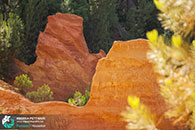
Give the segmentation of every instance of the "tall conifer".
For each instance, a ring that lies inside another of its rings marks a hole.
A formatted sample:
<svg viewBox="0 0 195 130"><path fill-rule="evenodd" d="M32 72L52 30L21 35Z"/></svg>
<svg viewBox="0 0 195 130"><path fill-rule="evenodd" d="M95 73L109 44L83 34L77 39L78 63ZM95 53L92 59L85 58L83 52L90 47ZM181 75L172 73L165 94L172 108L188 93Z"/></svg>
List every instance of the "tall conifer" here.
<svg viewBox="0 0 195 130"><path fill-rule="evenodd" d="M23 15L23 19L25 26L25 40L24 45L22 49L23 54L22 55L22 60L27 64L31 64L36 60L36 56L35 52L38 38L40 31L44 31L45 27L47 23L47 16L52 15L60 11L60 8L61 0L48 0L50 1L44 0L29 0L28 3L26 3L24 11L22 17Z"/></svg>
<svg viewBox="0 0 195 130"><path fill-rule="evenodd" d="M90 30L89 36L87 40L89 44L90 48L92 48L93 51L97 52L100 50L98 49L103 49L107 51L111 47L112 43L111 36L111 30L118 21L116 6L117 6L117 0L89 0L90 4L90 10L91 16L89 20L90 24L89 23L90 29Z"/></svg>

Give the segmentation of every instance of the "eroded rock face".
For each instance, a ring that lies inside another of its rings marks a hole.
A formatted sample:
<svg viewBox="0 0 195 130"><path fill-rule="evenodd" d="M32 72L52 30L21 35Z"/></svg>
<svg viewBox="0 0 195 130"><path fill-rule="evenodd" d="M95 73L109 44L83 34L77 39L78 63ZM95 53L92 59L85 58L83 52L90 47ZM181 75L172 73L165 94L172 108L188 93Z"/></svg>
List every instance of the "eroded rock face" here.
<svg viewBox="0 0 195 130"><path fill-rule="evenodd" d="M6 113L13 114L11 113L28 114L58 114L59 117L50 121L51 127L52 130L125 130L125 123L121 121L120 113L126 109L127 103L127 95L135 95L140 97L142 103L146 104L150 108L153 113L157 115L157 119L159 119L165 111L166 107L162 97L160 96L159 91L159 87L156 81L157 76L153 71L152 66L146 58L146 53L149 48L146 40L138 39L140 40L136 40L124 42L115 42L112 48L106 57L100 60L99 61L96 68L96 72L93 78L92 86L92 90L90 94L90 99L86 106L79 108L68 104L63 102L48 102L37 104L30 102L20 95L7 90L0 89L0 106L5 108L7 108L0 113ZM159 130L186 130L183 128L178 128L172 126L170 121L163 119L158 126ZM21 110L19 113L16 109L21 106Z"/></svg>
<svg viewBox="0 0 195 130"><path fill-rule="evenodd" d="M31 78L33 82L34 86L34 90L43 85L44 83L49 85L54 93L55 100L60 100L64 101L66 99L77 90L83 93L87 89L89 89L93 74L94 74L96 65L98 60L106 55L102 49L99 54L90 54L85 41L83 34L83 19L79 16L67 14L56 14L48 17L48 23L44 32L40 32L40 33L36 50L37 58L36 62L32 65L28 66L23 63L16 61L17 66L23 73L27 73Z"/></svg>

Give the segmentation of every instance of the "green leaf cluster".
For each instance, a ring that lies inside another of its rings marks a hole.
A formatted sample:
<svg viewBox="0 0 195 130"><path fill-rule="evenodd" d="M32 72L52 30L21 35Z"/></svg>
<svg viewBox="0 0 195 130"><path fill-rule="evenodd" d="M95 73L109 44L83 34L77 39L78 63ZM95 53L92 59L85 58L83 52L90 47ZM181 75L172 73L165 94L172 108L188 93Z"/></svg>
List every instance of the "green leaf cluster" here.
<svg viewBox="0 0 195 130"><path fill-rule="evenodd" d="M77 0L63 0L62 3L62 9L65 13L69 13L78 15L84 18L84 33L89 49L93 52L99 52L100 49L102 49L107 52L108 52L114 40L126 40L138 38L146 38L145 33L153 29L153 28L157 28L162 34L163 30L160 23L157 19L157 15L159 11L156 8L152 0L128 0L124 1L110 0L85 0L81 1Z"/></svg>
<svg viewBox="0 0 195 130"><path fill-rule="evenodd" d="M15 80L14 81L14 85L19 88L20 92L23 94L25 94L25 92L28 88L32 88L33 86L32 82L28 76L27 74L23 74L19 76L16 76Z"/></svg>
<svg viewBox="0 0 195 130"><path fill-rule="evenodd" d="M0 3L0 13L3 14L4 20L7 20L9 17L9 13L13 13L18 14L19 8L19 4L20 0L1 0Z"/></svg>
<svg viewBox="0 0 195 130"><path fill-rule="evenodd" d="M113 36L112 38L113 32L113 28L118 21L117 12L117 0L98 0L100 1L94 0L81 0L83 1L77 0L63 0L62 4L62 8L63 12L68 13L75 14L80 16L84 18L84 34L90 50L94 52L99 52L100 49L107 51L109 50L111 46L113 41Z"/></svg>
<svg viewBox="0 0 195 130"><path fill-rule="evenodd" d="M90 8L90 14L89 25L88 35L86 38L89 48L93 49L92 50L92 51L97 52L101 49L106 50L104 51L108 52L113 42L112 37L113 29L117 23L118 22L117 11L116 12L117 6L117 0L98 0L100 1L93 0L89 0Z"/></svg>
<svg viewBox="0 0 195 130"><path fill-rule="evenodd" d="M28 89L33 87L32 81L30 79L27 74L23 74L21 75L16 77L14 81L14 85L19 88L20 92L28 98L32 100L34 102L40 102L53 100L53 93L48 85L45 84L37 89L37 91L34 91L28 92Z"/></svg>
<svg viewBox="0 0 195 130"><path fill-rule="evenodd" d="M37 102L49 101L53 100L53 93L48 85L44 84L44 85L38 88L37 91L27 92L26 97L30 99L34 102L39 103Z"/></svg>
<svg viewBox="0 0 195 130"><path fill-rule="evenodd" d="M126 21L124 24L125 27L129 34L129 39L144 38L146 38L145 33L146 35L146 32L151 30L155 28L161 33L163 32L163 28L162 28L160 23L157 18L157 15L159 11L156 8L152 0L147 0L149 1L143 0L138 0L138 5L131 8L127 11L126 16Z"/></svg>
<svg viewBox="0 0 195 130"><path fill-rule="evenodd" d="M87 90L86 90L84 95L83 95L78 91L75 92L73 96L73 97L68 99L68 103L72 105L79 106L83 106L88 102L89 98L89 93L91 93Z"/></svg>
<svg viewBox="0 0 195 130"><path fill-rule="evenodd" d="M130 0L125 1L109 0L81 0L83 1L75 0L27 0L4 0L0 2L0 14L2 14L3 20L7 24L8 20L15 27L11 27L7 25L10 31L10 37L7 32L7 37L3 37L8 41L14 41L12 42L8 42L7 46L16 45L21 45L17 48L13 48L12 52L12 56L17 58L21 60L27 64L32 64L36 60L36 56L35 51L39 34L39 32L44 30L47 22L47 16L52 15L58 12L75 14L80 16L84 18L84 34L89 47L90 51L95 52L99 52L100 48L108 52L114 40L127 40L140 37L145 37L145 32L154 28L154 25L160 26L156 18L157 11L153 4L152 0L133 0L133 2ZM127 8L126 7L129 2L133 5ZM15 15L10 20L10 13ZM9 57L7 61L9 61L9 66L12 62ZM3 68L4 72L8 72L8 68L7 70ZM15 50L17 53L17 55L13 54Z"/></svg>
<svg viewBox="0 0 195 130"><path fill-rule="evenodd" d="M24 34L23 45L20 50L21 54L19 59L26 63L27 64L33 64L36 59L36 53L35 55L36 46L38 42L38 38L40 31L44 31L45 27L47 23L47 17L61 11L60 8L61 4L61 0L48 0L50 1L44 0L30 0L26 1L20 1L19 6L20 4L20 16L24 23L24 27L25 31Z"/></svg>
<svg viewBox="0 0 195 130"><path fill-rule="evenodd" d="M5 108L4 107L0 107L0 112L2 112Z"/></svg>
<svg viewBox="0 0 195 130"><path fill-rule="evenodd" d="M19 55L19 50L22 44L23 34L23 24L20 18L17 14L11 12L7 15L6 16L1 13L0 14L0 79L11 79L12 75L14 75L13 67L14 65L13 61L12 61L14 57L18 57Z"/></svg>
<svg viewBox="0 0 195 130"><path fill-rule="evenodd" d="M195 129L195 76L195 52L195 36L195 7L194 9L195 4L190 0L184 0L186 1L178 0L154 0L155 5L161 12L158 17L162 24L165 29L170 29L173 33L171 40L167 40L164 36L158 34L157 30L154 30L146 34L149 40L149 45L151 49L147 54L148 59L154 66L154 71L160 75L158 81L160 88L160 93L164 99L167 105L167 110L164 115L167 118L172 120L174 125L177 124L183 123L183 126L189 127L193 130Z"/></svg>
<svg viewBox="0 0 195 130"><path fill-rule="evenodd" d="M89 6L90 7L88 2L86 1L88 0L81 0L83 1L77 0L63 0L62 4L61 2L62 12L66 12L65 13L67 12L73 14L75 14L84 18L84 22L88 21L89 17L89 12L90 14L89 10Z"/></svg>

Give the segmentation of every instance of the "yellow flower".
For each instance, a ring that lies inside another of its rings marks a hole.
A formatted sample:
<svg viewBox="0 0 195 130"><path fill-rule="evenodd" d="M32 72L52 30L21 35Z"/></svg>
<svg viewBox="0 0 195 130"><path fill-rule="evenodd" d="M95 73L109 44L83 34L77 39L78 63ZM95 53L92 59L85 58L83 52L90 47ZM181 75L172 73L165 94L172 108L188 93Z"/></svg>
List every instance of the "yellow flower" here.
<svg viewBox="0 0 195 130"><path fill-rule="evenodd" d="M169 79L165 81L165 85L171 85L172 84L172 80L170 79Z"/></svg>
<svg viewBox="0 0 195 130"><path fill-rule="evenodd" d="M192 99L195 100L195 93L194 91L191 95Z"/></svg>
<svg viewBox="0 0 195 130"><path fill-rule="evenodd" d="M133 108L131 109L135 109L139 106L140 100L138 97L134 96L128 96L128 104Z"/></svg>
<svg viewBox="0 0 195 130"><path fill-rule="evenodd" d="M151 31L146 33L147 38L153 43L155 43L157 41L158 35L158 31L155 29Z"/></svg>
<svg viewBox="0 0 195 130"><path fill-rule="evenodd" d="M192 43L195 48L195 40L193 40Z"/></svg>
<svg viewBox="0 0 195 130"><path fill-rule="evenodd" d="M163 3L160 3L159 0L153 0L154 2L154 3L158 9L162 11Z"/></svg>
<svg viewBox="0 0 195 130"><path fill-rule="evenodd" d="M182 41L182 37L179 35L173 35L172 38L172 42L174 46L179 48L180 46L181 48Z"/></svg>

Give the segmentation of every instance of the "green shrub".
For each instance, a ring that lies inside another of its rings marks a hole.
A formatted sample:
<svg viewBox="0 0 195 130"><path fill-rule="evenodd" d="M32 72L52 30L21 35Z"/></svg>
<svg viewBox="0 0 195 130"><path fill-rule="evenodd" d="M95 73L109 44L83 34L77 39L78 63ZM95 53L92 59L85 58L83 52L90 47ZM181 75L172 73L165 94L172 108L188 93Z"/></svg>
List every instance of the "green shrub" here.
<svg viewBox="0 0 195 130"><path fill-rule="evenodd" d="M144 38L146 38L145 35L146 32L151 30L155 28L157 28L161 33L163 32L163 28L162 28L160 23L156 17L158 12L159 12L154 5L152 0L136 0L138 1L138 5L134 7L130 8L126 14L126 20L125 25L124 23L126 29L129 33L129 39Z"/></svg>
<svg viewBox="0 0 195 130"><path fill-rule="evenodd" d="M126 128L130 130L135 129L156 130L163 118L169 119L173 125L177 126L181 126L181 129L187 128L190 130L195 130L195 65L195 25L195 7L195 3L190 0L184 0L186 1L178 0L153 0L157 7L161 12L158 17L162 24L165 30L169 29L174 32L170 40L167 40L163 35L159 35L156 29L146 33L146 35L149 40L149 46L151 50L147 52L147 57L149 61L153 64L154 68L154 72L158 74L160 78L157 81L159 85L160 89L160 95L163 97L166 104L166 110L162 116L157 120L152 116L154 116L150 111L144 104L140 103L140 98L133 96L129 96L128 99L129 106L125 112L122 112L124 119L127 123Z"/></svg>
<svg viewBox="0 0 195 130"><path fill-rule="evenodd" d="M21 75L16 77L14 81L14 85L20 89L18 90L22 93L20 94L27 95L25 96L34 102L40 102L53 100L53 93L48 85L45 84L37 89L37 91L26 92L28 88L32 88L33 86L32 82L28 76L26 75L28 74L23 74Z"/></svg>
<svg viewBox="0 0 195 130"><path fill-rule="evenodd" d="M48 85L44 84L44 85L38 88L37 91L28 92L26 95L26 97L30 99L34 102L40 102L53 100L53 93Z"/></svg>
<svg viewBox="0 0 195 130"><path fill-rule="evenodd" d="M86 102L87 103L89 99L90 90L85 90L85 94Z"/></svg>
<svg viewBox="0 0 195 130"><path fill-rule="evenodd" d="M0 107L0 112L2 112L5 108L4 107Z"/></svg>
<svg viewBox="0 0 195 130"><path fill-rule="evenodd" d="M13 13L9 13L7 17L9 18L5 18L3 14L0 11L0 79L7 81L9 80L13 80L11 76L15 75L14 69L11 69L15 67L14 66L13 58L17 58L19 55L19 50L22 44L23 34L23 24L21 20L17 15Z"/></svg>
<svg viewBox="0 0 195 130"><path fill-rule="evenodd" d="M86 90L84 95L83 95L78 91L75 92L72 98L69 98L68 101L69 104L79 106L83 106L87 103L89 99L89 95L90 91Z"/></svg>
<svg viewBox="0 0 195 130"><path fill-rule="evenodd" d="M28 76L26 75L28 74L23 74L19 76L16 76L15 80L14 81L14 85L19 88L19 91L23 94L25 94L25 92L28 88L32 88L33 86L32 82Z"/></svg>
<svg viewBox="0 0 195 130"><path fill-rule="evenodd" d="M38 38L40 31L44 31L46 25L48 21L47 20L47 16L55 14L55 13L60 11L60 6L61 0L20 0L22 10L21 11L20 15L24 23L24 27L25 31L24 38L23 46L21 48L21 53L20 60L21 60L27 64L31 64L35 62L36 58L37 57L35 52L37 43L38 42Z"/></svg>

